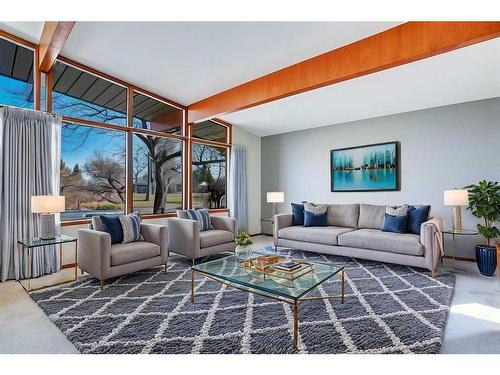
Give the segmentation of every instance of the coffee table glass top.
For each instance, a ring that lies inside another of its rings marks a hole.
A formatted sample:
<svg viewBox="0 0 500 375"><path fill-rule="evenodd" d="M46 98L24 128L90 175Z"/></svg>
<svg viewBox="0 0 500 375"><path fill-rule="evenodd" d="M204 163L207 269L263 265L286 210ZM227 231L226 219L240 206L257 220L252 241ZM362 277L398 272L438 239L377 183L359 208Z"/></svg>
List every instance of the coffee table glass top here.
<svg viewBox="0 0 500 375"><path fill-rule="evenodd" d="M465 235L477 235L478 233L479 232L475 229L460 229L446 228L441 231L444 233L450 234Z"/></svg>
<svg viewBox="0 0 500 375"><path fill-rule="evenodd" d="M262 292L290 299L298 299L303 296L316 287L341 271L344 267L326 263L313 262L307 261L313 265L314 271L306 274L294 280L292 284L287 285L277 278L270 275L266 275L238 266L238 262L237 256L233 255L227 257L195 265L191 268L194 270L212 277Z"/></svg>

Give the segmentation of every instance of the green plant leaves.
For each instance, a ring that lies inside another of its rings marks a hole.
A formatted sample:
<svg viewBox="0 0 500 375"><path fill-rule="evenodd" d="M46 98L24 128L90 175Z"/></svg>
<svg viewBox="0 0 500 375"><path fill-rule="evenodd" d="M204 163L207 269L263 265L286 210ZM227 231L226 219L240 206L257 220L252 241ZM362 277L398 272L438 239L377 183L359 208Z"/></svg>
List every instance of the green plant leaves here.
<svg viewBox="0 0 500 375"><path fill-rule="evenodd" d="M235 241L236 245L241 246L247 246L253 244L251 237L248 232L241 230L235 237Z"/></svg>
<svg viewBox="0 0 500 375"><path fill-rule="evenodd" d="M477 229L482 236L486 238L488 245L491 239L498 237L500 237L500 230L492 224L500 219L500 187L497 182L482 180L478 184L470 185L465 187L469 193L469 205L467 208L477 218L483 219L485 225L478 224Z"/></svg>

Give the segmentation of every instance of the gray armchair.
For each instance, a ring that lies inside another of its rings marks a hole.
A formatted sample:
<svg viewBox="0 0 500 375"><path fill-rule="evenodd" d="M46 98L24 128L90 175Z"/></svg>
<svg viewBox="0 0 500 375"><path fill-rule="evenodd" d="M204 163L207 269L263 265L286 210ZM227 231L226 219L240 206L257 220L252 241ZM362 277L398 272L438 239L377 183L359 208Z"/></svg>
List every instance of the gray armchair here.
<svg viewBox="0 0 500 375"><path fill-rule="evenodd" d="M140 241L122 244L111 244L111 237L108 233L89 229L82 229L78 230L78 242L79 246L78 257L78 266L84 271L99 279L101 290L104 285L104 280L160 265L165 265L165 273L167 269L168 253L168 234L166 226L141 223L140 229L145 241Z"/></svg>
<svg viewBox="0 0 500 375"><path fill-rule="evenodd" d="M174 252L180 255L191 258L194 265L195 259L225 251L234 251L236 246L234 240L237 229L237 222L235 218L220 216L211 216L211 223L215 230L200 231L199 224L196 220L192 220L181 217L185 215L183 211L178 211L178 218L171 218L167 219L168 236L168 248L169 252Z"/></svg>

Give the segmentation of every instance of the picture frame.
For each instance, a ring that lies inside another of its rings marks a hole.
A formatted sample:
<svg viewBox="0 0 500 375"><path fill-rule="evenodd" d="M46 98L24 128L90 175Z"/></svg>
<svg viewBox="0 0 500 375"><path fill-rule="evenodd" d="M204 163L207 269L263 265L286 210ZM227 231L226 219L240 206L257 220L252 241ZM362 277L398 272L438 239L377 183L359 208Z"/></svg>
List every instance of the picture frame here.
<svg viewBox="0 0 500 375"><path fill-rule="evenodd" d="M400 145L398 141L391 141L330 150L330 188L331 192L365 192L396 191L400 191Z"/></svg>

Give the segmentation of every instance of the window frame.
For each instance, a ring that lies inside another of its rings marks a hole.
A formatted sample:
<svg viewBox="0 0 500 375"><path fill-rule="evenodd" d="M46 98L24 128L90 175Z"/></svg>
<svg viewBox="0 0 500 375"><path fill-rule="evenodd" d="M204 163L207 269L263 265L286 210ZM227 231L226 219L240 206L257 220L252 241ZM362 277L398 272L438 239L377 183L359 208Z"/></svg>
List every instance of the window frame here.
<svg viewBox="0 0 500 375"><path fill-rule="evenodd" d="M172 138L182 141L183 149L182 177L183 184L182 209L192 208L192 144L194 143L226 148L226 192L228 188L228 179L230 164L230 155L232 143L232 125L222 120L215 118L209 120L227 128L227 143L213 141L192 137L192 124L188 124L188 107L127 82L63 56L59 55L56 59L63 63L123 87L127 89L127 96L126 125L116 125L63 116L61 121L94 127L105 128L124 132L126 136L126 196L125 213L131 213L133 208L132 149L132 139L134 133L141 133L164 138ZM182 135L164 133L152 130L133 128L133 92L144 95L183 111ZM34 77L34 110L40 110L41 100L41 72L39 68L39 45L31 42L0 29L0 38L32 50L34 54L34 67L33 71ZM52 92L53 74L52 69L46 75L45 93L46 97L46 112L52 113ZM79 220L65 221L60 224L63 226L79 225L91 223L91 219L81 219ZM165 214L143 214L144 219L149 219L169 217L176 217L175 212ZM229 208L211 209L210 212L219 213L229 213Z"/></svg>

